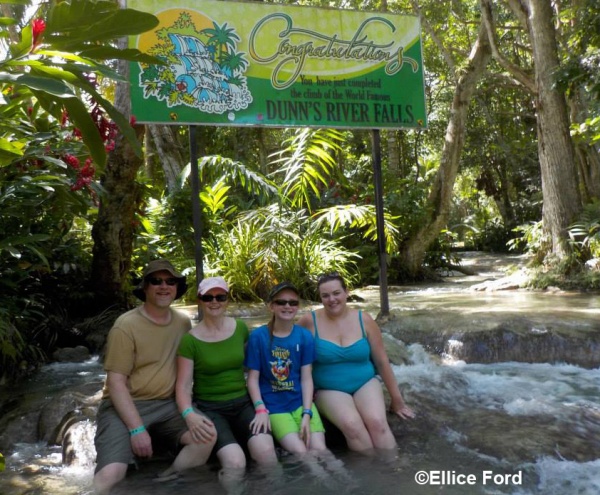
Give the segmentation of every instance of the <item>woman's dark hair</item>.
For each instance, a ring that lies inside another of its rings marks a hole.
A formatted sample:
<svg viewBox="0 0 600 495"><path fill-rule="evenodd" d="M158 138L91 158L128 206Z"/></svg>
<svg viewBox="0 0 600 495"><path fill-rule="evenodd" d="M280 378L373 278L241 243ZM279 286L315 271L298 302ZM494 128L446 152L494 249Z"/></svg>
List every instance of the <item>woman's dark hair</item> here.
<svg viewBox="0 0 600 495"><path fill-rule="evenodd" d="M337 272L331 272L329 273L325 273L318 276L317 281L317 289L319 289L322 284L335 280L338 280L344 290L347 290L347 286L345 281L343 277Z"/></svg>

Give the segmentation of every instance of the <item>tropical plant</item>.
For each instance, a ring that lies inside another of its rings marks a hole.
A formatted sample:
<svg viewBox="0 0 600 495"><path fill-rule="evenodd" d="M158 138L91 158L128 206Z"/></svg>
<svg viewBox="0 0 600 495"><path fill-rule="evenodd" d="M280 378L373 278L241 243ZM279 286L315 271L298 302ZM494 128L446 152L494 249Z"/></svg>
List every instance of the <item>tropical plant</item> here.
<svg viewBox="0 0 600 495"><path fill-rule="evenodd" d="M520 252L524 252L530 255L532 265L537 265L541 264L547 255L551 245L548 234L544 231L542 221L538 221L521 225L513 229L519 235L507 243L510 250L514 250Z"/></svg>
<svg viewBox="0 0 600 495"><path fill-rule="evenodd" d="M96 173L103 170L117 127L141 153L141 148L127 119L101 94L99 79L121 78L106 62L121 58L129 60L147 59L137 50L118 50L109 43L115 37L142 32L156 25L158 21L154 16L129 9L122 10L113 2L72 0L62 2L40 3L31 20L25 17L31 9L13 9L14 17L2 17L0 24L0 150L0 230L3 234L0 244L0 341L9 361L33 366L58 342L62 333L71 328L63 316L80 317L86 305L81 302L91 295L85 286L90 260L89 221L93 221L96 202L103 189L95 182ZM21 372L23 367L4 368L8 361L4 358L0 376L12 376ZM83 217L87 220L84 229L79 222ZM30 2L10 2L26 6ZM4 15L11 11L3 8Z"/></svg>
<svg viewBox="0 0 600 495"><path fill-rule="evenodd" d="M312 298L317 276L323 272L337 271L344 275L350 283L356 280L354 261L356 254L343 248L340 240L332 239L315 223L310 224L306 210L293 210L274 204L267 207L257 209L241 214L229 229L221 231L207 243L207 273L224 277L230 282L233 297L239 299L251 299L264 298L272 285L283 280L290 280L298 287L303 297Z"/></svg>
<svg viewBox="0 0 600 495"><path fill-rule="evenodd" d="M377 225L376 214L374 205L365 205L345 204L322 209L317 211L314 215L315 225L320 228L329 228L331 235L339 231L347 232L355 229L357 231L362 233L363 238L376 243L377 239ZM388 253L393 253L397 251L399 243L398 235L399 231L395 222L399 217L385 211L383 228L386 241L386 248Z"/></svg>
<svg viewBox="0 0 600 495"><path fill-rule="evenodd" d="M600 202L596 201L584 207L584 209L576 222L571 225L568 230L570 238L575 248L575 251L583 262L589 259L600 257Z"/></svg>
<svg viewBox="0 0 600 495"><path fill-rule="evenodd" d="M336 176L336 163L335 154L341 150L342 133L333 129L320 129L302 128L292 132L290 137L285 140L281 150L272 155L271 166L276 168L272 175L281 178L279 182L282 186L282 196L286 197L291 207L305 208L312 213L315 202L320 196L322 189L330 186L330 180Z"/></svg>

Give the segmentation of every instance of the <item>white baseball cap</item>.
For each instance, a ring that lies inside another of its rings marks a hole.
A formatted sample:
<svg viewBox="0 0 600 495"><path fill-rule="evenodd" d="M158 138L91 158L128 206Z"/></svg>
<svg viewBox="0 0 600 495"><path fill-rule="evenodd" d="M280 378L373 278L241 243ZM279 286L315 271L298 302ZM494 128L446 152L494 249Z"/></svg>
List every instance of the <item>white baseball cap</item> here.
<svg viewBox="0 0 600 495"><path fill-rule="evenodd" d="M202 280L198 287L198 295L203 295L212 289L219 288L226 292L230 292L228 286L225 280L221 277L209 277Z"/></svg>

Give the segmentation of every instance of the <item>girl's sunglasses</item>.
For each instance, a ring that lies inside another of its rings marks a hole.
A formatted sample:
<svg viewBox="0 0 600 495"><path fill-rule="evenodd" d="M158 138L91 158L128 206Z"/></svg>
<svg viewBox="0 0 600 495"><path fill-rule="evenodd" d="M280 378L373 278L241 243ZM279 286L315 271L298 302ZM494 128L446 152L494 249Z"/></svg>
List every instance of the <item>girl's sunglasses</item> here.
<svg viewBox="0 0 600 495"><path fill-rule="evenodd" d="M279 306L284 306L287 304L292 307L295 307L299 305L299 301L297 300L289 300L277 299L273 301L273 303Z"/></svg>
<svg viewBox="0 0 600 495"><path fill-rule="evenodd" d="M210 295L212 294L207 294L199 296L199 299L204 302L210 302L214 299L219 302L224 302L228 300L228 295L226 294Z"/></svg>

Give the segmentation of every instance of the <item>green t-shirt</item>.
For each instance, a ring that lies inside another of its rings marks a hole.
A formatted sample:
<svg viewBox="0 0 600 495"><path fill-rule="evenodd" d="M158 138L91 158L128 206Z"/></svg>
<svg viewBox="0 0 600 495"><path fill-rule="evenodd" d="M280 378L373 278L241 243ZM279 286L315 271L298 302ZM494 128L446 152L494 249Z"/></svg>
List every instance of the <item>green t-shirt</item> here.
<svg viewBox="0 0 600 495"><path fill-rule="evenodd" d="M232 336L222 341L216 342L208 342L202 341L188 333L182 337L177 355L194 361L193 392L194 399L213 401L224 401L234 399L243 396L247 393L243 362L244 364L245 345L249 336L249 331L246 323L241 320L236 320L236 327Z"/></svg>

